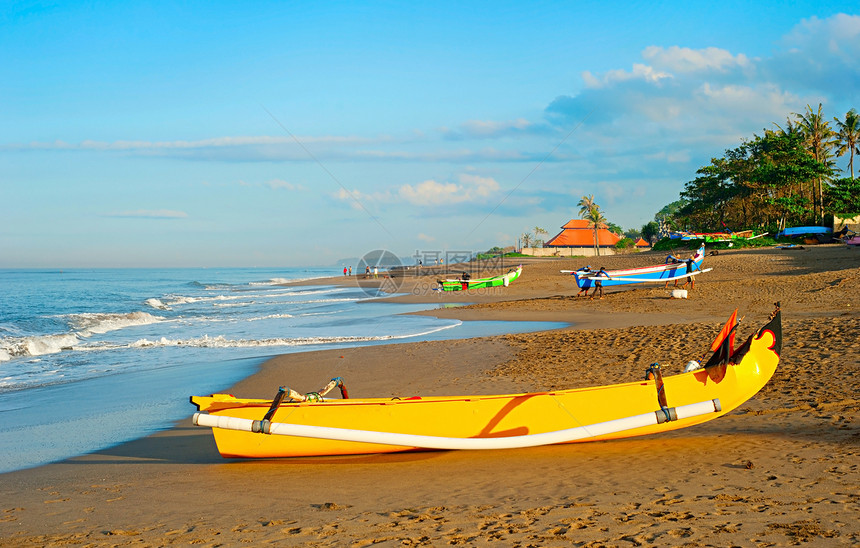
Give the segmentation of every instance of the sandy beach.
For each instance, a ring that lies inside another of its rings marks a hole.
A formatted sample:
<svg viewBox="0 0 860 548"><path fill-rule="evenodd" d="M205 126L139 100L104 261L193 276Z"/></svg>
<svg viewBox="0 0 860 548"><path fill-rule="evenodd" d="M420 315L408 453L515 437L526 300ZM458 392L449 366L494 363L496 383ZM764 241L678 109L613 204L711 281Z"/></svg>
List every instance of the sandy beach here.
<svg viewBox="0 0 860 548"><path fill-rule="evenodd" d="M569 328L464 340L399 344L285 355L268 360L257 373L227 390L239 397L271 397L281 384L306 392L317 389L333 376L344 376L352 397L507 393L597 385L641 379L647 365L658 361L669 375L681 371L688 360L701 355L735 307L743 320L737 332L744 338L763 323L779 300L783 309L784 345L779 369L767 387L739 409L706 424L657 436L615 441L484 452L428 452L387 455L250 461L221 459L209 429L193 427L188 419L166 431L100 452L41 467L0 475L0 546L227 546L277 544L291 546L794 546L855 546L860 544L860 434L857 423L860 382L860 251L837 244L792 249L725 250L704 259L711 272L699 275L687 299L670 299L670 290L655 284L607 289L603 299L577 298L574 280L558 271L589 265L611 269L661 263L665 254L652 252L602 258L525 260L522 277L509 287L444 294L431 290L443 272L430 269L394 279L335 278L332 283L382 285L398 292L393 302L462 304L421 313L467 320L532 320L568 322Z"/></svg>

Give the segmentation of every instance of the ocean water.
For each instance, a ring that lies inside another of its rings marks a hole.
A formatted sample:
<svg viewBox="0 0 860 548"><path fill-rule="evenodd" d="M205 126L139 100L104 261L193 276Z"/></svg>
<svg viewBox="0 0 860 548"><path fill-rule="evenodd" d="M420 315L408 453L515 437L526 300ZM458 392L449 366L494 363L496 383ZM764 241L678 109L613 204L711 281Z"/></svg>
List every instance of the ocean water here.
<svg viewBox="0 0 860 548"><path fill-rule="evenodd" d="M377 295L360 288L326 285L285 286L286 281L313 280L339 274L332 268L231 269L144 269L0 270L0 472L22 469L102 449L164 429L195 411L187 396L221 391L255 371L260 362L276 354L349 346L457 338L535 330L554 326L532 322L465 322L401 314L443 305L406 305L368 301ZM326 381L328 372L320 371L321 381Z"/></svg>

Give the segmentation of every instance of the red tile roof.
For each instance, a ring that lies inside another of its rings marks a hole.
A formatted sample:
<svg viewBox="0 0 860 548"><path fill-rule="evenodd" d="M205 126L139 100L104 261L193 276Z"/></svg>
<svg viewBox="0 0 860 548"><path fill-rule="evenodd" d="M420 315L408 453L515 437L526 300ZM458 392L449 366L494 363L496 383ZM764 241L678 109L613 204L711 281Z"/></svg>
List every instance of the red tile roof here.
<svg viewBox="0 0 860 548"><path fill-rule="evenodd" d="M590 221L583 219L573 219L561 227L563 229L587 229L592 230L593 228ZM599 228L608 228L608 225L601 223Z"/></svg>
<svg viewBox="0 0 860 548"><path fill-rule="evenodd" d="M545 247L594 247L594 230L589 221L582 219L575 219L570 221L562 227L563 230L544 244ZM606 224L600 223L598 230L598 244L603 247L614 246L621 238L615 234L609 231Z"/></svg>

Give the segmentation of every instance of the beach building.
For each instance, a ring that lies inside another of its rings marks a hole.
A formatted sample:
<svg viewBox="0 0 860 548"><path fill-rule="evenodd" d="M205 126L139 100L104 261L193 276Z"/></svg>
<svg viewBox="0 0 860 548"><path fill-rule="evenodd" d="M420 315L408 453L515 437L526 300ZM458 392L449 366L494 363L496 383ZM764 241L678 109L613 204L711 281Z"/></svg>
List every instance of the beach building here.
<svg viewBox="0 0 860 548"><path fill-rule="evenodd" d="M547 241L542 248L523 248L521 253L537 256L596 256L594 241L594 229L589 220L581 219L573 219L564 225L559 233ZM601 255L611 255L616 254L615 244L623 238L610 231L606 224L601 223L598 227L597 237ZM650 248L642 238L634 245L638 249L645 249ZM640 242L646 245L641 247Z"/></svg>

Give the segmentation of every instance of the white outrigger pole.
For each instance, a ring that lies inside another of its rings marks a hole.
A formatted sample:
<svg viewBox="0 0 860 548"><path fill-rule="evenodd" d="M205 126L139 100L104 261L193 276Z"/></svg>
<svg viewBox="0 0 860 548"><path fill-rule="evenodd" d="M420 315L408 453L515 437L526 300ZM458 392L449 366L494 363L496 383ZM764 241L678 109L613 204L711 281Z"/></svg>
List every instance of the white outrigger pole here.
<svg viewBox="0 0 860 548"><path fill-rule="evenodd" d="M653 282L654 283L659 283L677 280L697 275L701 273L709 272L713 268L709 268L702 270L697 270L693 272L666 278L639 278L623 276L618 276L614 277L608 276L584 276L580 279L596 280L598 281L605 280L620 280L641 283ZM559 272L571 274L576 271L566 270L562 270Z"/></svg>
<svg viewBox="0 0 860 548"><path fill-rule="evenodd" d="M371 431L281 423L199 413L193 414L193 425L267 434L304 437L379 444L428 449L453 450L480 450L520 448L562 443L591 438L623 431L721 411L719 398L675 407L664 407L656 411L584 426L544 433L516 436L489 438L458 438Z"/></svg>

